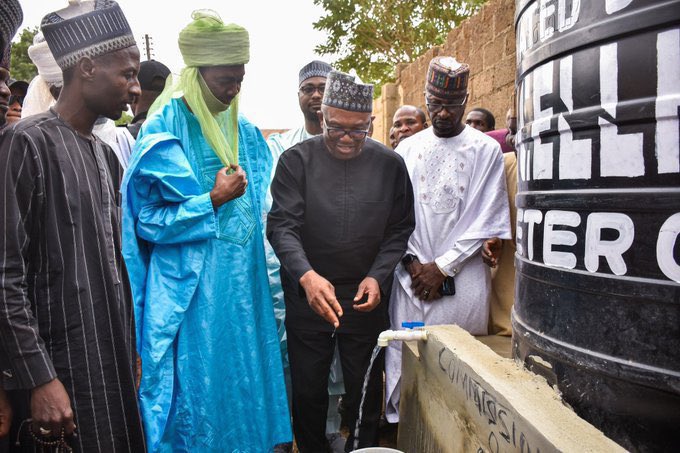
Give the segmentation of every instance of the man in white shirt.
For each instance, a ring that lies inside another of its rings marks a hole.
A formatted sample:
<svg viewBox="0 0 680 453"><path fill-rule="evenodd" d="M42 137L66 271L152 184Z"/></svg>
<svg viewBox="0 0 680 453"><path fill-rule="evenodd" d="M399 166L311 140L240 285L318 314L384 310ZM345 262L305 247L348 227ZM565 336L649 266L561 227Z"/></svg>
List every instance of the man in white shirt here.
<svg viewBox="0 0 680 453"><path fill-rule="evenodd" d="M413 186L415 199L416 227L409 240L407 253L396 269L390 307L390 320L393 329L400 329L403 321L422 321L426 325L457 324L474 335L486 335L489 316L490 270L483 262L480 251L485 239L493 237L510 239L509 212L502 154L496 141L462 122L468 94L469 65L458 63L453 57L441 56L430 61L426 84L425 97L432 127L403 140L396 150L405 160ZM391 423L398 422L399 386L401 371L401 343L393 341L386 351L386 418Z"/></svg>
<svg viewBox="0 0 680 453"><path fill-rule="evenodd" d="M318 117L328 74L333 69L330 65L322 61L314 60L299 70L299 86L298 93L300 109L304 117L304 125L296 129L292 129L284 133L276 133L269 136L267 142L275 159L274 167L279 156L287 149L298 143L320 134L322 130Z"/></svg>

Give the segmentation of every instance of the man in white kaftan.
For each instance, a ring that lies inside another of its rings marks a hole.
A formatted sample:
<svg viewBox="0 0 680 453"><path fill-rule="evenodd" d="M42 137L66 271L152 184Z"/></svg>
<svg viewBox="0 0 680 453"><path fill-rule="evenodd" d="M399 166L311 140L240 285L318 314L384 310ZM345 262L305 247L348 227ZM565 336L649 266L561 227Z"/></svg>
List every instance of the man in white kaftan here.
<svg viewBox="0 0 680 453"><path fill-rule="evenodd" d="M462 123L467 97L468 66L450 57L436 57L429 66L426 89L426 100L433 126L402 141L396 150L405 160L414 189L416 228L409 240L407 254L396 269L390 307L390 321L393 329L400 329L403 322L420 321L427 325L456 324L475 335L486 335L489 316L490 273L479 252L485 239L496 236L510 239L509 213L502 155L498 143L484 134ZM386 417L391 424L399 421L398 413L401 369L401 342L391 342L386 352ZM451 277L455 283L455 295L451 289Z"/></svg>
<svg viewBox="0 0 680 453"><path fill-rule="evenodd" d="M327 77L332 68L329 64L322 61L315 60L302 67L299 73L299 105L304 117L304 123L301 127L282 133L275 133L269 136L267 142L274 158L274 166L283 152L294 145L320 134L322 130L317 114L320 110Z"/></svg>

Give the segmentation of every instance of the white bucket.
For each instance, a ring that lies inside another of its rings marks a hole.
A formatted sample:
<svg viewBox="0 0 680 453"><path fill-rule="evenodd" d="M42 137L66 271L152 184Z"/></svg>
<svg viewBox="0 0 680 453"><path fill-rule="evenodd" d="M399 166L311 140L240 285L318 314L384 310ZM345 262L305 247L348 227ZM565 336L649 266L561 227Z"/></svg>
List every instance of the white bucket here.
<svg viewBox="0 0 680 453"><path fill-rule="evenodd" d="M367 447L369 448L364 448L356 450L355 450L351 453L404 453L402 451L390 448L382 447Z"/></svg>

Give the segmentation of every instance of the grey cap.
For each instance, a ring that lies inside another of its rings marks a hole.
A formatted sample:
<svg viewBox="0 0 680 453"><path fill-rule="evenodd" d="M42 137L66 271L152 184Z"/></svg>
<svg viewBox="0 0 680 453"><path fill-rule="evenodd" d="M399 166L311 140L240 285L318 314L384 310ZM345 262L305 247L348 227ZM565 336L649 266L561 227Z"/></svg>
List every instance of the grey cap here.
<svg viewBox="0 0 680 453"><path fill-rule="evenodd" d="M372 112L373 98L373 85L369 84L364 84L355 82L355 76L336 71L331 71L328 76L322 104L328 106L350 111L363 112Z"/></svg>
<svg viewBox="0 0 680 453"><path fill-rule="evenodd" d="M88 57L92 58L123 49L136 44L129 24L119 5L115 1L109 0L82 1L77 7L69 7L63 10L46 15L42 20L41 29L52 53L57 63L62 70L72 67L83 57ZM73 16L70 9L78 12Z"/></svg>
<svg viewBox="0 0 680 453"><path fill-rule="evenodd" d="M23 21L23 12L18 0L2 0L0 3L0 54L4 54L7 53L6 48L11 46L11 41L18 28ZM7 67L9 67L9 63L7 63Z"/></svg>
<svg viewBox="0 0 680 453"><path fill-rule="evenodd" d="M306 80L312 77L328 77L329 72L332 71L332 67L328 63L318 60L314 60L303 67L299 72L299 83L300 85Z"/></svg>
<svg viewBox="0 0 680 453"><path fill-rule="evenodd" d="M10 54L12 47L12 39L17 31L24 19L24 14L17 0L0 0L0 66L9 70Z"/></svg>

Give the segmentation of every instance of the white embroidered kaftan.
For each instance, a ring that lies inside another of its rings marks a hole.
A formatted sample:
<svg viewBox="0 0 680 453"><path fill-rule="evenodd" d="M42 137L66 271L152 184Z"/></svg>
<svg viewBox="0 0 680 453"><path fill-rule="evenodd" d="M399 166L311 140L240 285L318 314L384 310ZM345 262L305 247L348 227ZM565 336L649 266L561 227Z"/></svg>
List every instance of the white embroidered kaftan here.
<svg viewBox="0 0 680 453"><path fill-rule="evenodd" d="M392 329L400 329L403 321L423 321L426 325L457 324L474 335L486 335L489 313L490 271L482 261L480 250L484 240L493 237L510 239L510 222L502 153L497 141L468 126L458 136L447 138L438 138L430 127L403 141L396 150L405 160L413 185L415 200L416 228L409 240L407 253L416 255L421 263L435 262L442 271L455 278L456 294L431 302L423 302L412 293L410 276L401 264L397 266L389 310ZM386 351L386 414L388 422L398 422L399 383L401 372L401 342L391 342Z"/></svg>

